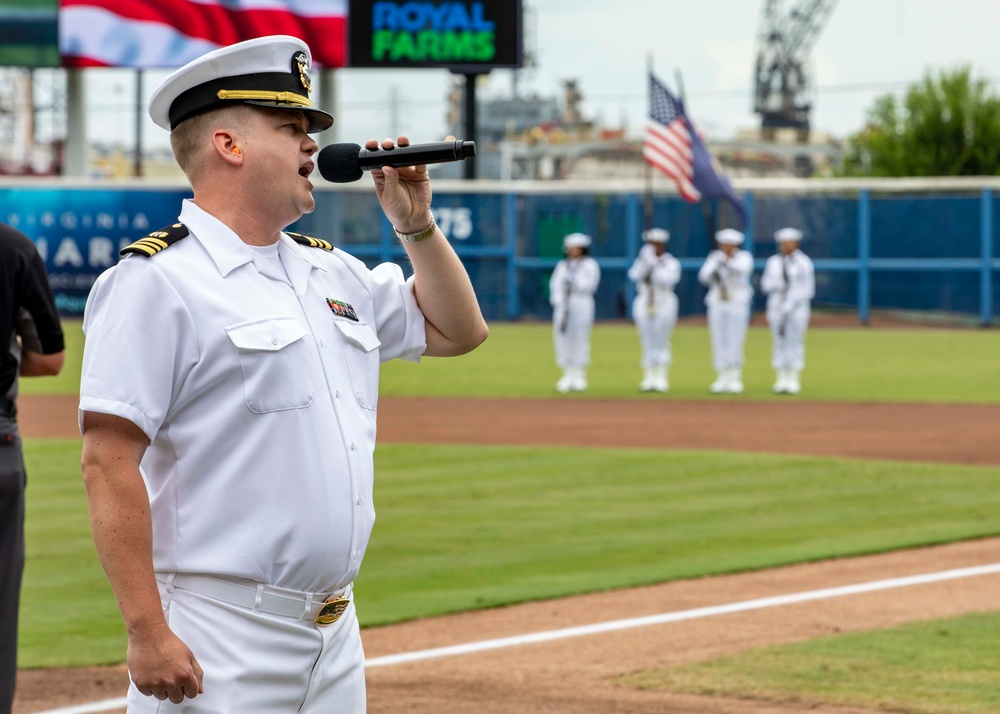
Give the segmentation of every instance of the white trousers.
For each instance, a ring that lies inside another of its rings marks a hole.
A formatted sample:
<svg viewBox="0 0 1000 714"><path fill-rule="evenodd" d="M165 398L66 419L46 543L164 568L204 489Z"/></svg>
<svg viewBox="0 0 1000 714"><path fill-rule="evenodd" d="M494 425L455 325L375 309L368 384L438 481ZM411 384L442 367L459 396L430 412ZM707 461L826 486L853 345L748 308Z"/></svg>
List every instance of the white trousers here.
<svg viewBox="0 0 1000 714"><path fill-rule="evenodd" d="M160 593L170 629L189 647L204 670L203 693L178 705L142 695L132 683L127 696L129 714L164 713L205 714L363 714L366 710L364 657L353 597L349 606L337 622L319 627L313 621L252 611L176 587L169 593L165 584L160 583Z"/></svg>
<svg viewBox="0 0 1000 714"><path fill-rule="evenodd" d="M590 364L590 348L591 334L595 313L595 305L593 297L588 295L574 295L569 298L567 314L558 309L554 315L554 344L557 366L563 369L576 367L585 368Z"/></svg>
<svg viewBox="0 0 1000 714"><path fill-rule="evenodd" d="M633 304L633 318L639 334L642 355L641 360L641 367L646 368L670 365L672 360L671 349L671 342L672 332L676 324L678 311L677 300L669 301L663 306L650 314L644 299L636 298Z"/></svg>
<svg viewBox="0 0 1000 714"><path fill-rule="evenodd" d="M802 305L793 309L783 320L779 311L768 311L767 318L772 336L772 367L777 370L790 369L801 371L804 367L804 343L811 312L809 305Z"/></svg>
<svg viewBox="0 0 1000 714"><path fill-rule="evenodd" d="M716 302L707 306L707 314L712 346L713 368L720 373L729 369L742 368L744 361L744 348L750 316L749 307L746 302Z"/></svg>

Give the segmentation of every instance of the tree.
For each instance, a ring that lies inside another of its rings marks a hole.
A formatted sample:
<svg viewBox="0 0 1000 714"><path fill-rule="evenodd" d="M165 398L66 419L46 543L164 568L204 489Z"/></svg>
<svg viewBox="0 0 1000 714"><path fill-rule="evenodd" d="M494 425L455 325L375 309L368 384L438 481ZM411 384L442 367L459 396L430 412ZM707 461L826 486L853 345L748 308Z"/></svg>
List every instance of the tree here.
<svg viewBox="0 0 1000 714"><path fill-rule="evenodd" d="M973 80L968 65L950 72L941 70L936 80L929 71L921 81L909 87L901 101L891 94L878 97L867 115L867 127L851 137L840 175L874 177L923 176L1000 175L1000 99L990 91L989 81L983 79Z"/></svg>

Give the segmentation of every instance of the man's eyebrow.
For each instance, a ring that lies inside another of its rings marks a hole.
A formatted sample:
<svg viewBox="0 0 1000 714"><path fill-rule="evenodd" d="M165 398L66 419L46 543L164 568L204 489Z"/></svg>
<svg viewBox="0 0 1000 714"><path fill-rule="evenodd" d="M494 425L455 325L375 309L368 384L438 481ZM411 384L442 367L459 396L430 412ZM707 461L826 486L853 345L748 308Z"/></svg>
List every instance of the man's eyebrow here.
<svg viewBox="0 0 1000 714"><path fill-rule="evenodd" d="M308 118L304 112L293 110L278 110L275 114L277 115L276 120L279 123L284 123L290 121L306 126L309 124Z"/></svg>

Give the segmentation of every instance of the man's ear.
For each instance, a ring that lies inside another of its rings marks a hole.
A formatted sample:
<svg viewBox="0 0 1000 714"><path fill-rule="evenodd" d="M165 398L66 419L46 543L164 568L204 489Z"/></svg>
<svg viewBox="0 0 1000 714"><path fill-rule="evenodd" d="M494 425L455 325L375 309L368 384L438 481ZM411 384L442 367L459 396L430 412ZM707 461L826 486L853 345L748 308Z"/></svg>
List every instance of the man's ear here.
<svg viewBox="0 0 1000 714"><path fill-rule="evenodd" d="M242 165L243 161L242 153L237 138L227 131L219 130L214 133L212 139L214 148L219 156L224 160L236 166Z"/></svg>

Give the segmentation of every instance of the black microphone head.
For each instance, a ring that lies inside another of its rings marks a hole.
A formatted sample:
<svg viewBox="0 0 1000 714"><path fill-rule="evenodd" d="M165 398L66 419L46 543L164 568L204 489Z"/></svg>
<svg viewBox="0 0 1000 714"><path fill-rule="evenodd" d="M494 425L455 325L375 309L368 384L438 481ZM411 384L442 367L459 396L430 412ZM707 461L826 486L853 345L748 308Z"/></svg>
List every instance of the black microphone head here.
<svg viewBox="0 0 1000 714"><path fill-rule="evenodd" d="M336 183L345 183L357 181L364 175L359 162L359 153L361 149L360 145L349 143L340 143L327 146L318 153L317 166L321 175L325 180Z"/></svg>

